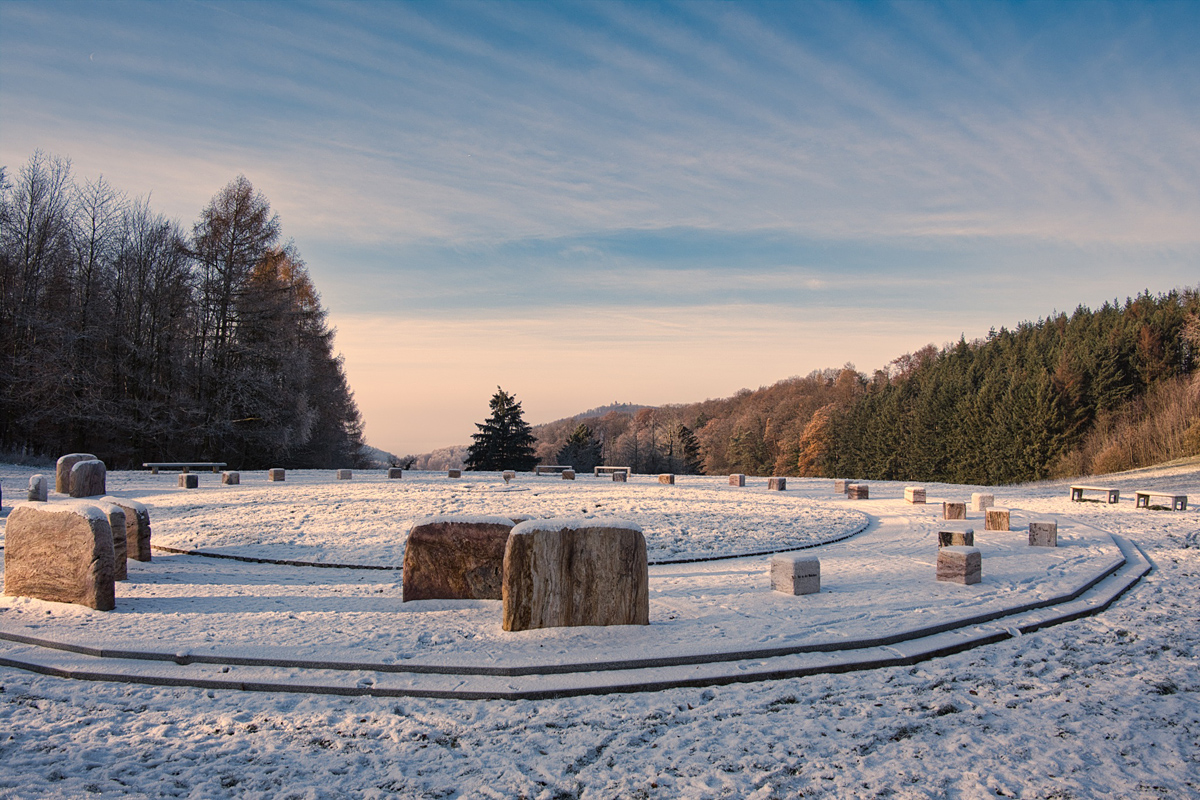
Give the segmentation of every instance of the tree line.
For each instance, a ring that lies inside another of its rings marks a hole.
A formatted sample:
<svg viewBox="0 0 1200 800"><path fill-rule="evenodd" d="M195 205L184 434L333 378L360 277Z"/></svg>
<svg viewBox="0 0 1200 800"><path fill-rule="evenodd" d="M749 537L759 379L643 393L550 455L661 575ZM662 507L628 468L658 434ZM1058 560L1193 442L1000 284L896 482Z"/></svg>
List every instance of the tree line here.
<svg viewBox="0 0 1200 800"><path fill-rule="evenodd" d="M265 197L240 175L216 193L189 230L153 211L147 198L129 198L102 179L76 181L69 160L36 152L14 177L0 167L0 449L18 457L90 451L114 468L138 466L142 461L221 460L236 468L356 466L359 462L364 430L318 294L294 243L283 239L280 221Z"/></svg>

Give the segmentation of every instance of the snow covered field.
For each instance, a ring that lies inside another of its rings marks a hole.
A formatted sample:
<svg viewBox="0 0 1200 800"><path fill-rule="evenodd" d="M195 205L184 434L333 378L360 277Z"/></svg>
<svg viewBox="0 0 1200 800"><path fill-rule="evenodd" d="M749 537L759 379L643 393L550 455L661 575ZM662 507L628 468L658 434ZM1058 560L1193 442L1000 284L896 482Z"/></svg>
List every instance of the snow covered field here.
<svg viewBox="0 0 1200 800"><path fill-rule="evenodd" d="M675 487L636 477L630 484L521 475L507 488L495 475L458 480L409 473L399 482L368 472L337 483L330 472L290 473L285 484L267 484L262 473L244 473L242 487L219 487L216 476L201 474L201 490L176 490L172 474L110 473L109 492L139 498L151 507L156 544L245 556L398 566L410 520L441 513L624 517L644 526L652 560L757 552L838 539L872 521L864 533L808 551L823 560L823 593L795 599L769 592L765 557L652 567L650 627L500 632L498 601L400 603L399 572L282 567L159 554L151 564L131 564L131 580L118 586L118 610L108 614L21 598L0 598L0 627L82 644L241 655L271 652L372 662L534 664L822 641L892 632L1066 590L1120 558L1105 530L1140 544L1157 568L1101 614L909 667L720 686L536 701L342 697L70 681L0 668L0 797L167 796L190 797L1200 797L1200 514L1133 509L1132 488L1178 491L1200 503L1200 465L1191 464L1103 478L1123 491L1121 504L1069 503L1065 482L990 489L1016 519L1057 518L1063 547L1036 552L1020 545L1024 533L983 535L980 514L973 515L984 563L984 583L975 588L936 584L928 544L937 514L901 503L903 484L871 483L871 502L849 502L832 494L831 481L789 479L789 491L768 493L762 478L739 490L716 478L681 478ZM0 465L6 511L37 469ZM983 487L928 485L930 500L963 499Z"/></svg>

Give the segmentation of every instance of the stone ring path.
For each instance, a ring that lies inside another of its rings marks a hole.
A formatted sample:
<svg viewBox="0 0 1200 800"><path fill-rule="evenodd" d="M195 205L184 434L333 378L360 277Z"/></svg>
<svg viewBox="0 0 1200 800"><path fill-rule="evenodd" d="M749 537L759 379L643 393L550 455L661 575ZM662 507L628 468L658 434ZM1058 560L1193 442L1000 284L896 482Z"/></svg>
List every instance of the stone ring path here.
<svg viewBox="0 0 1200 800"><path fill-rule="evenodd" d="M653 566L650 571L651 625L607 628L561 628L511 633L500 631L499 601L400 601L398 574L219 561L182 555L130 566L130 581L120 587L117 611L102 613L74 608L61 613L38 601L13 605L0 614L0 665L68 678L202 688L396 697L415 696L473 699L532 699L724 684L904 665L998 641L1103 610L1152 568L1135 544L1078 521L1059 516L1059 548L1028 548L1025 530L994 532L976 529L976 545L983 553L983 583L969 587L933 581L940 506L904 506L891 499L855 503L872 521L858 536L811 551L822 559L823 592L798 598L770 591L767 559L757 557ZM1029 517L1013 508L1014 528Z"/></svg>

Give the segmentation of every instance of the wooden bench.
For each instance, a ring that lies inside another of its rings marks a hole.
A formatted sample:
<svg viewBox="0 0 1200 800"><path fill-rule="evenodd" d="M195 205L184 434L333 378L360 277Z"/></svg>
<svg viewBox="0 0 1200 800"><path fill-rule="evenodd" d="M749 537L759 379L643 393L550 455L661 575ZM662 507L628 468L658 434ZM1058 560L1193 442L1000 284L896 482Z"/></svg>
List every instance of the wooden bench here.
<svg viewBox="0 0 1200 800"><path fill-rule="evenodd" d="M1107 493L1109 504L1116 504L1119 500L1119 490L1115 488L1080 485L1072 485L1070 488L1072 502L1083 502L1083 491L1095 491Z"/></svg>
<svg viewBox="0 0 1200 800"><path fill-rule="evenodd" d="M143 468L149 468L153 474L158 474L159 469L167 469L178 470L183 473L188 473L192 468L197 469L210 470L214 473L218 472L227 465L226 462L147 462L142 464Z"/></svg>
<svg viewBox="0 0 1200 800"><path fill-rule="evenodd" d="M593 473L594 477L598 477L602 474L611 474L617 472L624 472L628 478L631 473L631 467L613 466L596 466Z"/></svg>
<svg viewBox="0 0 1200 800"><path fill-rule="evenodd" d="M1187 507L1187 495L1175 495L1170 493L1135 490L1135 507L1140 508L1149 508L1149 499L1154 496L1168 498L1171 500L1171 506L1172 510L1186 511Z"/></svg>
<svg viewBox="0 0 1200 800"><path fill-rule="evenodd" d="M535 467L534 472L535 476L539 476L543 474L559 474L565 471L573 470L573 467L569 465L540 465Z"/></svg>

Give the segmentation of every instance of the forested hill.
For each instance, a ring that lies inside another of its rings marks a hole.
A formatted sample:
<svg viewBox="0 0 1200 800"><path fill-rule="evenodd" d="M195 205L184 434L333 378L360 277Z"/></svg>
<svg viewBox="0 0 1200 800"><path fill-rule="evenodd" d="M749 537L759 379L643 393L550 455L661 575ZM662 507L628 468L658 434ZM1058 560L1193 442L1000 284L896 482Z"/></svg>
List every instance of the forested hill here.
<svg viewBox="0 0 1200 800"><path fill-rule="evenodd" d="M990 333L987 338L904 354L870 376L849 367L825 370L719 400L606 415L588 422L603 444L605 462L631 465L639 472L656 472L684 433L694 435L700 446L701 469L708 474L746 473L993 484L1115 471L1200 453L1200 292L1189 288L1155 296L1148 293L1092 311L1086 308ZM534 429L539 438L539 455L551 459L573 426L562 421Z"/></svg>
<svg viewBox="0 0 1200 800"><path fill-rule="evenodd" d="M15 175L0 173L0 448L8 454L54 456L73 451L91 452L116 469L156 460L226 461L234 468L353 466L363 445L361 421L317 293L294 246L283 239L279 219L246 178L239 176L218 192L188 232L152 210L146 199L130 199L102 180L77 183L67 161L37 153Z"/></svg>

